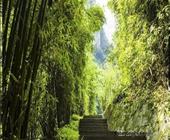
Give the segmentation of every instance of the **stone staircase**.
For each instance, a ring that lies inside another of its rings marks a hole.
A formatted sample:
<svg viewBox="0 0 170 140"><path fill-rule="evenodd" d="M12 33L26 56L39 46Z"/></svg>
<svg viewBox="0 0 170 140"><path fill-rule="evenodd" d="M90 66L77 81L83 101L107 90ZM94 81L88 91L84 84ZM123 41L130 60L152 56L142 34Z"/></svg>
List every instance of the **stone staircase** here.
<svg viewBox="0 0 170 140"><path fill-rule="evenodd" d="M80 120L79 127L79 132L80 136L79 140L146 140L146 136L143 134L131 133L121 133L109 131L108 128L107 119L102 118L101 114L96 116L86 116L82 119Z"/></svg>

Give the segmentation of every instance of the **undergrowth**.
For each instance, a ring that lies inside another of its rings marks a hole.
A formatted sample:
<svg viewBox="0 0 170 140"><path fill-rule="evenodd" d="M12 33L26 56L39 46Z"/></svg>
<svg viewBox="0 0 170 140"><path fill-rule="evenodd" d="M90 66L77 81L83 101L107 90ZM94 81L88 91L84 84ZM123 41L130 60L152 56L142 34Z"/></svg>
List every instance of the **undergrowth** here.
<svg viewBox="0 0 170 140"><path fill-rule="evenodd" d="M64 127L59 129L58 132L58 140L77 140L79 139L79 135L78 130L79 121L81 117L77 115L72 115L70 124L64 126Z"/></svg>

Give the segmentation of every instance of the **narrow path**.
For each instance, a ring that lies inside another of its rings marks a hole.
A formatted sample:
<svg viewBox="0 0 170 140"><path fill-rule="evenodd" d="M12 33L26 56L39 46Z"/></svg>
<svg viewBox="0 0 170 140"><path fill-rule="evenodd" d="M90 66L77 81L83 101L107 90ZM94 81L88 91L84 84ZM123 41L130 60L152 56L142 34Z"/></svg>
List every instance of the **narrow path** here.
<svg viewBox="0 0 170 140"><path fill-rule="evenodd" d="M132 134L127 133L123 133L113 132L109 131L108 128L107 119L102 118L101 114L96 116L86 116L82 119L80 120L79 127L80 140L146 140L146 136L144 134L142 135L137 135L135 132L135 135L131 133Z"/></svg>

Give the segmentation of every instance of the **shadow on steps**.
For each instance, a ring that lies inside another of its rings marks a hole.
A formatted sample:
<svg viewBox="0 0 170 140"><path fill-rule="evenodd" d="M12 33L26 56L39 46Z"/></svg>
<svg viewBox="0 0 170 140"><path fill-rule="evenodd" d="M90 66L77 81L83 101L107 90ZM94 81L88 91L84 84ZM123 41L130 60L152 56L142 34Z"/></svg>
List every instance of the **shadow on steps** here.
<svg viewBox="0 0 170 140"><path fill-rule="evenodd" d="M125 133L115 132L109 131L108 128L107 119L105 119L101 116L103 115L97 115L95 116L84 116L84 118L80 120L79 125L79 132L80 136L79 140L146 140L146 134L144 133L133 133L123 132Z"/></svg>

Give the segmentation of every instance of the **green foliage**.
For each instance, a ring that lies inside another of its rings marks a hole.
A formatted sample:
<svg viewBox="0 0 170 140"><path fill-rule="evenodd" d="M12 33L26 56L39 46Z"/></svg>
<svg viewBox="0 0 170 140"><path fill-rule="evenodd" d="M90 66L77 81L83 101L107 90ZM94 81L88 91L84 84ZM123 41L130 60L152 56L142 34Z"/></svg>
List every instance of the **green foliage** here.
<svg viewBox="0 0 170 140"><path fill-rule="evenodd" d="M74 121L78 121L83 117L78 116L80 115L73 114L71 117L71 120Z"/></svg>
<svg viewBox="0 0 170 140"><path fill-rule="evenodd" d="M58 139L61 140L78 140L79 138L78 130L79 120L81 117L77 115L73 114L72 119L70 123L71 124L69 124L58 130Z"/></svg>
<svg viewBox="0 0 170 140"><path fill-rule="evenodd" d="M169 88L168 69L169 57L168 53L169 37L169 29L170 25L168 21L170 16L169 5L168 1L160 2L159 0L151 1L148 0L144 2L143 1L129 0L119 0L117 1L110 1L109 5L117 15L118 23L119 23L118 30L114 39L116 46L109 55L108 62L112 70L111 74L107 74L106 81L110 79L112 80L106 84L105 91L106 99L108 96L108 89L110 89L110 98L113 99L107 107L105 114L109 121L109 127L115 131L135 131L139 132L142 131L151 133L149 139L160 140L167 139L170 123L167 119L170 113L169 104L170 98L168 88ZM108 104L108 100L104 100L104 104Z"/></svg>
<svg viewBox="0 0 170 140"><path fill-rule="evenodd" d="M40 137L47 137L49 140L56 136L56 131L60 131L58 132L60 139L71 139L75 140L78 136L77 127L77 120L79 117L75 115L71 116L73 114L83 115L84 114L96 114L96 106L95 102L96 98L96 80L97 70L91 55L93 50L93 35L95 31L99 30L104 22L104 16L103 12L101 8L97 6L90 8L86 8L86 1L82 0L67 0L65 1L57 1L52 5L47 12L48 19L41 33L43 43L42 58L36 81L34 90L33 103L31 107L31 112L32 112L30 121L31 121L29 130L30 134L34 135L33 138ZM35 132L31 132L32 129ZM35 107L37 110L34 111ZM72 121L70 125L70 121Z"/></svg>
<svg viewBox="0 0 170 140"><path fill-rule="evenodd" d="M105 21L104 17L103 19L104 15L104 14L102 10L99 6L95 6L91 7L91 8L87 10L88 17L86 18L88 19L91 26L88 26L91 28L88 28L94 32L100 30L100 29L104 23Z"/></svg>
<svg viewBox="0 0 170 140"><path fill-rule="evenodd" d="M48 49L44 51L44 55L45 59L49 59L51 61L56 65L60 72L65 73L65 75L68 79L64 80L71 81L73 85L72 88L75 88L74 83L77 84L77 82L81 81L81 78L82 72L85 66L86 58L87 60L86 53L86 52L91 50L93 37L92 38L93 33L93 29L91 28L97 28L94 30L99 30L101 26L103 23L103 14L102 10L98 7L94 7L90 9L85 9L84 5L84 1L65 1L63 6L63 2L60 1L55 4L54 8L49 14L51 15L44 33L43 31L42 36L43 34L44 38L48 43L46 47ZM69 6L69 9L65 10L66 6L68 8ZM90 14L90 20L86 20L89 19Z"/></svg>
<svg viewBox="0 0 170 140"><path fill-rule="evenodd" d="M27 139L27 133L29 121L31 106L33 95L33 89L35 84L38 67L40 63L41 53L43 47L41 40L40 33L43 28L43 24L45 23L45 18L47 19L45 10L47 6L47 0L25 1L19 0L11 1L7 0L0 2L0 5L4 8L1 12L2 22L0 29L0 33L2 30L2 68L3 72L2 77L2 100L1 104L2 108L2 128L3 130L2 139Z"/></svg>
<svg viewBox="0 0 170 140"><path fill-rule="evenodd" d="M85 115L94 115L100 112L101 114L101 106L100 101L101 103L100 97L103 93L102 76L102 69L96 64L94 59L95 59L92 53L90 52L89 52L85 55L87 55L86 65L83 72L82 89L82 91L84 95L84 99ZM98 106L98 110L97 108Z"/></svg>
<svg viewBox="0 0 170 140"><path fill-rule="evenodd" d="M4 89L6 96L4 101L8 101L3 108L5 113L4 124L7 138L10 132L9 139L13 137L21 138L36 139L42 138L49 139L57 138L63 140L78 140L78 123L81 115L92 115L100 113L105 109L105 115L109 122L110 129L117 131L143 131L153 134L147 138L154 140L167 140L167 136L170 135L170 109L169 76L169 70L170 22L170 5L168 0L148 0L144 1L140 0L110 0L109 5L116 14L119 25L114 41L116 46L110 53L106 63L102 66L98 66L95 62L93 54L93 46L94 32L98 31L105 22L104 14L101 8L97 5L89 8L86 7L86 0L63 0L55 1L52 6L49 1L46 9L46 1L40 0L30 3L30 13L28 3L19 0L11 3L12 8L10 8L10 1L4 1L4 5L8 5L6 9L9 19L5 16L3 26L10 26L4 29L4 35L6 39L5 43L5 51L8 55L3 58L3 65L8 59L9 63L4 65L5 75L3 79ZM46 24L42 27L43 16ZM0 77L2 77L2 69L0 69ZM29 119L28 133L27 130L27 123ZM26 8L27 13L22 12ZM18 14L15 17L15 9ZM25 18L21 17L25 14ZM22 24L21 28L17 28ZM35 11L33 10L35 5ZM29 17L27 22L27 16ZM32 33L35 33L29 37Z"/></svg>

